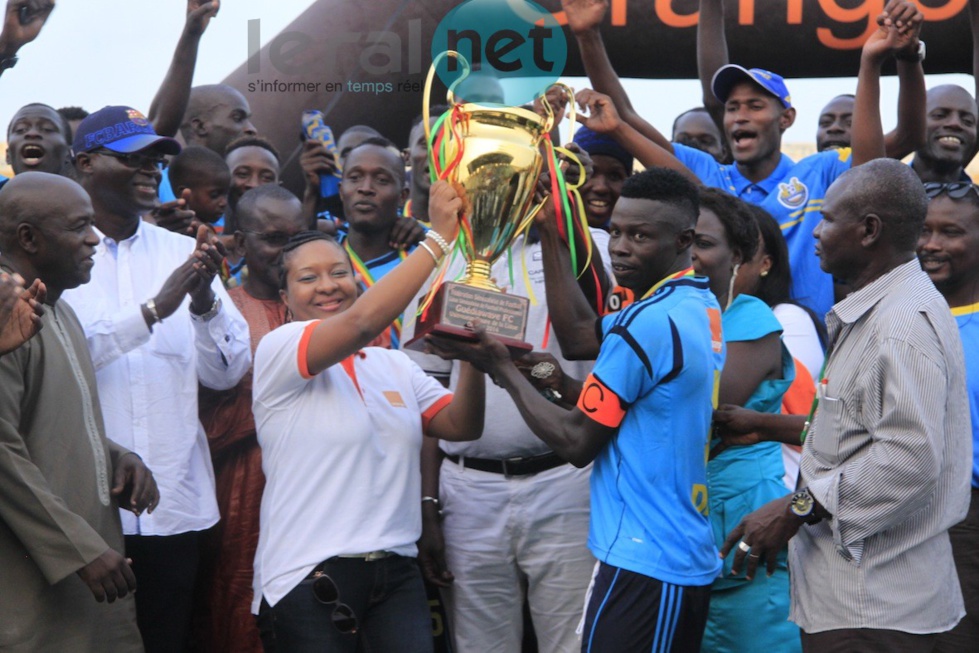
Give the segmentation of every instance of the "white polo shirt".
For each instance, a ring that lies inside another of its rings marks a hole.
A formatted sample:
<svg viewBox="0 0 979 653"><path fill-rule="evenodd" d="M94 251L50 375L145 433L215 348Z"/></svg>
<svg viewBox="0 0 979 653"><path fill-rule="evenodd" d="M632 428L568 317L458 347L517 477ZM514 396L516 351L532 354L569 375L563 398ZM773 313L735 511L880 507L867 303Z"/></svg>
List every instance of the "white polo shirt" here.
<svg viewBox="0 0 979 653"><path fill-rule="evenodd" d="M407 556L417 556L416 542L421 535L421 496L420 451L424 428L432 417L451 402L451 393L429 377L402 352L370 347L312 377L306 367L307 342L319 321L289 323L264 336L255 353L253 407L266 480L260 511L261 530L255 561L253 612L257 613L262 597L272 606L303 580L317 564L334 556L384 550Z"/></svg>

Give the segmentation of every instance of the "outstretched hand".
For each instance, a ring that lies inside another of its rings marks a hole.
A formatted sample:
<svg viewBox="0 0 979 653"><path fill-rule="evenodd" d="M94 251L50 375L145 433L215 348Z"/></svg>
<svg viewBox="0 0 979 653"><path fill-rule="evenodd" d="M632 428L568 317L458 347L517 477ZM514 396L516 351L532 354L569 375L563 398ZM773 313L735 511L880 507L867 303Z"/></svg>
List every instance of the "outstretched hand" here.
<svg viewBox="0 0 979 653"><path fill-rule="evenodd" d="M35 280L27 290L22 287L23 279L18 275L11 275L0 272L0 355L8 353L18 348L39 332L42 326L41 317L44 313L43 305L46 295L46 288L40 280Z"/></svg>
<svg viewBox="0 0 979 653"><path fill-rule="evenodd" d="M15 54L22 46L36 39L53 9L55 5L55 0L8 0L6 7L2 32L0 36L0 54L9 55Z"/></svg>
<svg viewBox="0 0 979 653"><path fill-rule="evenodd" d="M573 33L578 34L596 28L602 23L609 6L608 0L562 0L561 4L568 20L568 25Z"/></svg>
<svg viewBox="0 0 979 653"><path fill-rule="evenodd" d="M207 2L203 2L200 0L188 0L187 7L187 20L185 29L189 32L197 36L202 35L207 28L211 19L217 15L220 8L220 0L214 0Z"/></svg>
<svg viewBox="0 0 979 653"><path fill-rule="evenodd" d="M915 4L906 0L889 0L883 11L877 18L878 29L871 34L863 48L863 55L881 63L888 57L904 52L916 52L918 45L923 16Z"/></svg>
<svg viewBox="0 0 979 653"><path fill-rule="evenodd" d="M593 131L605 134L615 131L621 124L621 119L610 97L591 89L583 89L576 94L576 100L584 113L576 113L576 120Z"/></svg>

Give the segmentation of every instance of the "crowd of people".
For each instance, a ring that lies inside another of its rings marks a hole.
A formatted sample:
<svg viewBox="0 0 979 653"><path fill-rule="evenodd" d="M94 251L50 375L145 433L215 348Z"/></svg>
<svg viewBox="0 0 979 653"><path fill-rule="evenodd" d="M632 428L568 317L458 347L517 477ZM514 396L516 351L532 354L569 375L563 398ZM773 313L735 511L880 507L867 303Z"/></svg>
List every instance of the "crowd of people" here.
<svg viewBox="0 0 979 653"><path fill-rule="evenodd" d="M519 358L475 320L468 339L425 335L422 351L407 347L433 282L461 277L467 264L454 250L467 204L462 189L430 174L426 126L419 116L403 149L368 125L345 125L335 145L308 138L300 145L305 187L299 195L280 185L280 154L253 121L246 96L226 85L192 86L198 44L221 3L188 0L186 23L165 79L147 114L126 105L86 110L26 103L8 123L8 158L15 175L0 187L0 651L417 651L500 652L974 651L979 645L979 206L979 189L964 171L977 150L977 101L960 86L926 87L921 11L909 0L889 0L862 49L855 93L832 98L819 116L816 154L794 163L779 148L796 115L787 81L774 72L728 63L724 0L700 0L697 48L704 104L677 116L669 139L635 111L601 41L608 0L561 0L592 87L576 93L579 126L561 168L581 191L553 198L551 179L537 185L543 208L492 267L491 277L509 294L530 297L525 337L535 351ZM7 0L0 42L0 75L40 33L54 0ZM901 84L897 128L885 135L880 118L880 68L894 59ZM582 209L589 226L572 238L561 212L565 203ZM974 37L979 36L979 0L969 1Z"/></svg>

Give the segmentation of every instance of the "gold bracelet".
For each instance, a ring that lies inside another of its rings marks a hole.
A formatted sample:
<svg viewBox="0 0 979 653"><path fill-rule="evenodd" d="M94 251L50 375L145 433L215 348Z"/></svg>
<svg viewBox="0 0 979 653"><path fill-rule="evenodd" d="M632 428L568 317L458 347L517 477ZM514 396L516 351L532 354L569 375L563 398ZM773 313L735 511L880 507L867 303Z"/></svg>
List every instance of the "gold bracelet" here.
<svg viewBox="0 0 979 653"><path fill-rule="evenodd" d="M441 259L436 255L432 249L426 242L423 241L418 244L427 251L431 256L436 267L440 266Z"/></svg>
<svg viewBox="0 0 979 653"><path fill-rule="evenodd" d="M442 251L442 255L447 255L450 248L448 242L439 234L433 229L430 229L426 234L427 237L431 237L435 243L439 246Z"/></svg>

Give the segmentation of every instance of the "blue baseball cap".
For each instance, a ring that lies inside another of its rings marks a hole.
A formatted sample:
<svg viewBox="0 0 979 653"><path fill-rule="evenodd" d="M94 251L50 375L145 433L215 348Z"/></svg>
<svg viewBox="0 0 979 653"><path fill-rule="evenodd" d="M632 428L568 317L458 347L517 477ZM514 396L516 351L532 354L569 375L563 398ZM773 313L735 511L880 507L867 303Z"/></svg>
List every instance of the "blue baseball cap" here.
<svg viewBox="0 0 979 653"><path fill-rule="evenodd" d="M141 112L130 107L122 106L108 106L91 114L81 122L76 130L72 148L74 153L87 152L102 148L121 153L132 153L156 146L163 154L176 155L182 148L176 140L158 135L149 121Z"/></svg>
<svg viewBox="0 0 979 653"><path fill-rule="evenodd" d="M734 86L742 81L750 81L760 86L779 100L785 108L792 108L791 97L783 79L780 75L758 68L747 69L741 66L733 64L729 64L718 69L713 78L711 86L714 95L720 102L725 102Z"/></svg>

